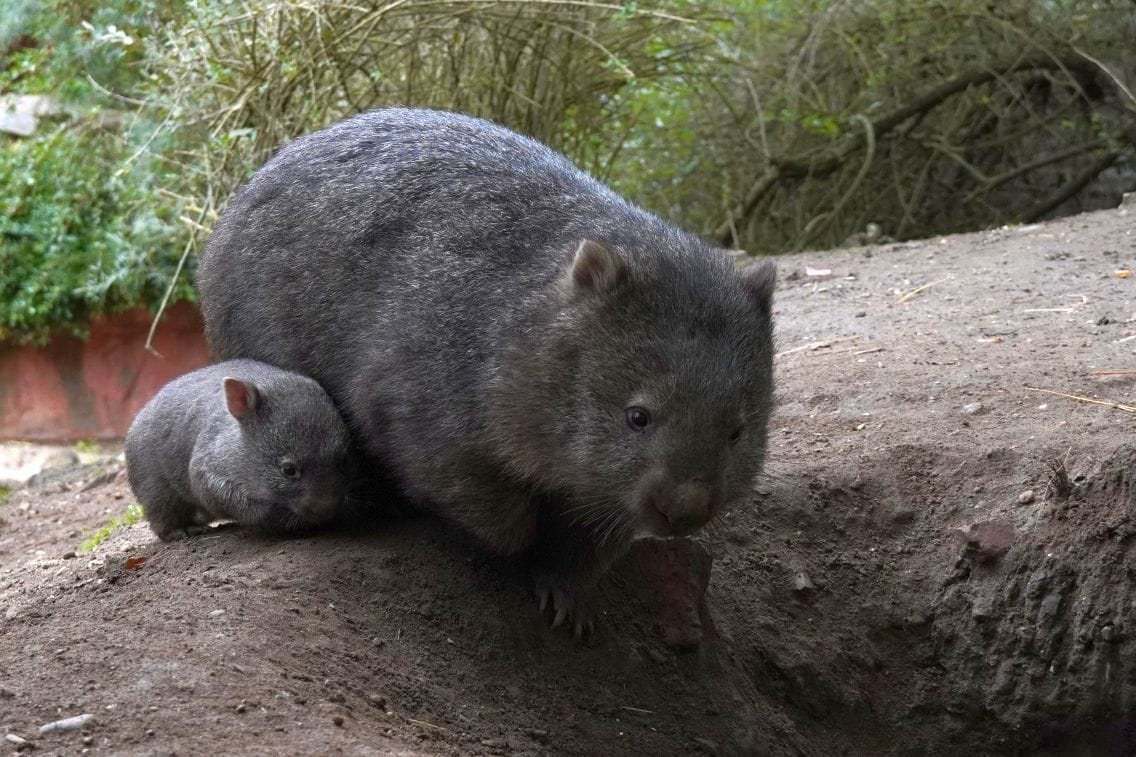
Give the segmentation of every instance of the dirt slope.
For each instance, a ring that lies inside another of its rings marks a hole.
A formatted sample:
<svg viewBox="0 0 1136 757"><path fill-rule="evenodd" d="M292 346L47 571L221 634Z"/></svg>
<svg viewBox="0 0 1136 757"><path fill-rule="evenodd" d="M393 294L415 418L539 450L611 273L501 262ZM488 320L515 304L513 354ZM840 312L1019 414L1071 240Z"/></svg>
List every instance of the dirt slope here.
<svg viewBox="0 0 1136 757"><path fill-rule="evenodd" d="M90 467L11 495L0 508L0 730L36 741L36 753L444 754L852 754L1053 753L1131 754L1136 740L1136 413L1030 391L1029 386L1136 405L1136 278L1116 275L1136 267L1136 211L1113 210L1048 223L913 243L785 257L777 299L779 408L772 425L772 459L750 505L728 514L706 538L714 555L701 647L679 652L661 641L654 596L637 565L659 560L658 554L632 554L603 588L601 628L587 648L541 626L521 572L425 517L381 521L366 529L278 542L226 526L189 542L160 545L142 523L119 531L89 554L67 557L83 536L131 501L124 482ZM39 737L39 725L86 712L95 716L82 730ZM805 267L833 270L830 277L808 276Z"/></svg>

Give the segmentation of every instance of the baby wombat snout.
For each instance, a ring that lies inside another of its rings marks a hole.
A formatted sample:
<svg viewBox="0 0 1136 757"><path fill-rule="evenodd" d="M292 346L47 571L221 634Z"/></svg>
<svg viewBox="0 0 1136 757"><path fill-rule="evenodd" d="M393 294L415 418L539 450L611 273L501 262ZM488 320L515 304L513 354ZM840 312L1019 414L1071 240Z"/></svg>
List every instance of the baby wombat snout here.
<svg viewBox="0 0 1136 757"><path fill-rule="evenodd" d="M727 254L627 203L546 147L486 121L431 110L385 109L352 118L288 144L237 193L218 222L200 263L198 281L209 341L220 356L257 358L315 377L336 401L374 464L390 469L407 494L435 509L504 553L530 553L541 599L553 601L559 619L574 615L578 631L587 621L580 597L636 534L686 535L747 495L763 460L772 394L771 264L737 271Z"/></svg>
<svg viewBox="0 0 1136 757"><path fill-rule="evenodd" d="M181 538L200 530L208 521L226 518L263 530L289 532L326 522L337 514L344 499L349 476L348 435L343 421L324 390L312 379L249 360L233 360L201 369L171 381L141 410L128 431L124 446L129 482L156 534L163 540Z"/></svg>

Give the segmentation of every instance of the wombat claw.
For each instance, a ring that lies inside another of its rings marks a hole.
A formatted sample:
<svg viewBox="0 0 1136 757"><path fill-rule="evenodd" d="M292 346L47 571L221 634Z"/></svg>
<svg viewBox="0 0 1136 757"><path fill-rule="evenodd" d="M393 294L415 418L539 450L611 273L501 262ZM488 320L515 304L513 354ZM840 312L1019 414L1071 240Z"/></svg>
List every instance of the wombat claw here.
<svg viewBox="0 0 1136 757"><path fill-rule="evenodd" d="M191 524L182 528L174 529L165 533L161 538L165 541L177 541L187 539L207 533L213 529L207 524Z"/></svg>
<svg viewBox="0 0 1136 757"><path fill-rule="evenodd" d="M536 592L539 603L539 612L543 615L550 606L554 610L550 628L557 628L563 625L570 617L573 621L573 634L576 641L582 641L594 633L594 623L583 602L579 601L572 592L557 581L537 578Z"/></svg>

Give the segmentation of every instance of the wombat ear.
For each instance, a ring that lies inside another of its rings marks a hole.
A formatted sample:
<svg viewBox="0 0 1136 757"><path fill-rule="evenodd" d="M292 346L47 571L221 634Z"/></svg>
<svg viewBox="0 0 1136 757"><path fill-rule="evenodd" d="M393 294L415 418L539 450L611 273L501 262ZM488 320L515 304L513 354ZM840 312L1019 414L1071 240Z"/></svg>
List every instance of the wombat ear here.
<svg viewBox="0 0 1136 757"><path fill-rule="evenodd" d="M603 244L592 240L585 239L581 241L575 253L568 277L572 288L577 291L590 291L599 293L614 288L627 277L627 263L619 254Z"/></svg>
<svg viewBox="0 0 1136 757"><path fill-rule="evenodd" d="M776 282L776 265L770 261L765 261L759 264L751 265L742 270L742 276L745 287L761 313L769 316L772 306L772 297Z"/></svg>
<svg viewBox="0 0 1136 757"><path fill-rule="evenodd" d="M254 385L232 377L225 377L223 381L227 408L231 415L239 421L243 421L251 412L255 411L258 400L258 393Z"/></svg>

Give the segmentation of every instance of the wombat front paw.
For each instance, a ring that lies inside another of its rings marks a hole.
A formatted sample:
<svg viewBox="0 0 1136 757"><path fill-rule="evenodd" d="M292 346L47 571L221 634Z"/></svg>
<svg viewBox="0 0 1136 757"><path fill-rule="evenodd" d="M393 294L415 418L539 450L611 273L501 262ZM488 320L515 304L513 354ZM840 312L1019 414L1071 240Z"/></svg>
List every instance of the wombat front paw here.
<svg viewBox="0 0 1136 757"><path fill-rule="evenodd" d="M552 614L551 628L556 628L571 620L575 639L580 642L594 634L594 625L591 614L581 596L572 590L566 580L547 575L537 574L535 578L535 590L539 604L539 610L542 615L550 610Z"/></svg>
<svg viewBox="0 0 1136 757"><path fill-rule="evenodd" d="M191 524L180 528L166 529L158 532L157 534L162 541L178 541L207 533L211 530L209 525Z"/></svg>

